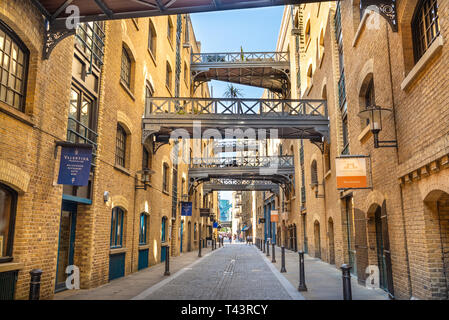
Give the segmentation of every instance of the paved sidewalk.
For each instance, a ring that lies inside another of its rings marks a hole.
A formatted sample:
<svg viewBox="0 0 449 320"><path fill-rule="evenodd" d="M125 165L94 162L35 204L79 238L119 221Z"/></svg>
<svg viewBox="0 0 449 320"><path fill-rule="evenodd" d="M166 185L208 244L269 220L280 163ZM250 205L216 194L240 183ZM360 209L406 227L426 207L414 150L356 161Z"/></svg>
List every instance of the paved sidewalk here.
<svg viewBox="0 0 449 320"><path fill-rule="evenodd" d="M337 269L335 265L331 265L316 258L311 257L305 254L305 280L308 291L300 293L308 300L343 300L342 279L342 273L340 269ZM367 288L358 284L357 279L351 276L352 288L352 294L353 300L389 300L387 293L380 289L375 289ZM285 249L286 263L286 268L287 272L281 274L285 277L297 288L299 283L299 257L298 253ZM281 247L276 247L275 257L277 262L273 264L277 270L281 270ZM270 245L270 257L265 257L272 261L272 248ZM263 253L258 249L261 254Z"/></svg>
<svg viewBox="0 0 449 320"><path fill-rule="evenodd" d="M198 250L183 253L179 256L174 257L170 256L170 276L164 276L165 266L165 262L161 263L112 281L102 286L90 289L72 290L68 290L55 294L54 300L127 300L136 296L148 288L166 279L172 278L175 273L188 266L198 260L204 259L207 254L217 252L219 248L217 243L217 250L212 251L210 247L206 248L202 248L202 257L198 259Z"/></svg>

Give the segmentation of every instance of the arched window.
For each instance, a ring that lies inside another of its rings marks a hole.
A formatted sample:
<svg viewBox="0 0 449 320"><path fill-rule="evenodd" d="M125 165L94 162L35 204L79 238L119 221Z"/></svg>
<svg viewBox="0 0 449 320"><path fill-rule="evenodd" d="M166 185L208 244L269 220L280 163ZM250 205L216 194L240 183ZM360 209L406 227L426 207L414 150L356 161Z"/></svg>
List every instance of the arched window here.
<svg viewBox="0 0 449 320"><path fill-rule="evenodd" d="M321 29L319 41L319 59L321 60L323 58L324 54L324 31L325 30Z"/></svg>
<svg viewBox="0 0 449 320"><path fill-rule="evenodd" d="M308 20L306 24L305 33L305 43L306 47L309 41L310 41L311 35L311 27L310 20Z"/></svg>
<svg viewBox="0 0 449 320"><path fill-rule="evenodd" d="M314 160L311 165L311 181L312 187L318 185L318 177L317 164L316 160Z"/></svg>
<svg viewBox="0 0 449 320"><path fill-rule="evenodd" d="M131 84L131 59L129 54L125 48L126 47L122 47L121 69L121 82L128 88L130 88Z"/></svg>
<svg viewBox="0 0 449 320"><path fill-rule="evenodd" d="M149 218L148 214L144 212L145 213L141 213L140 218L139 240L139 242L140 245L144 245L148 244L149 226Z"/></svg>
<svg viewBox="0 0 449 320"><path fill-rule="evenodd" d="M364 96L365 108L367 108L371 107L375 105L375 99L374 82L372 77L371 80L369 82ZM369 119L366 119L366 123L368 126L369 122Z"/></svg>
<svg viewBox="0 0 449 320"><path fill-rule="evenodd" d="M0 101L1 101L21 111L24 111L28 63L29 59L29 51L17 35L5 24L0 19Z"/></svg>
<svg viewBox="0 0 449 320"><path fill-rule="evenodd" d="M165 242L167 241L166 237L167 217L163 217L162 219L161 228L161 242Z"/></svg>
<svg viewBox="0 0 449 320"><path fill-rule="evenodd" d="M15 218L16 214L17 194L14 190L0 183L0 262L8 262L12 260L14 232Z"/></svg>
<svg viewBox="0 0 449 320"><path fill-rule="evenodd" d="M439 18L438 13L438 0L420 0L416 8L412 21L412 27L413 41L415 64L421 58L434 41L440 34Z"/></svg>
<svg viewBox="0 0 449 320"><path fill-rule="evenodd" d="M112 209L111 230L111 239L110 244L111 248L119 248L123 247L124 214L124 212L121 208L117 207L116 207Z"/></svg>
<svg viewBox="0 0 449 320"><path fill-rule="evenodd" d="M170 92L172 89L172 69L168 61L167 60L166 67L166 86L169 90Z"/></svg>
<svg viewBox="0 0 449 320"><path fill-rule="evenodd" d="M119 124L117 124L116 146L116 165L118 165L122 167L125 167L126 161L126 146L127 134L123 127Z"/></svg>
<svg viewBox="0 0 449 320"><path fill-rule="evenodd" d="M156 57L156 53L157 37L155 28L150 18L149 23L149 28L148 45L148 49L155 60Z"/></svg>
<svg viewBox="0 0 449 320"><path fill-rule="evenodd" d="M168 15L168 21L167 36L171 44L172 42L173 44L173 35L174 33L173 28L174 30L173 25L170 15L169 17Z"/></svg>
<svg viewBox="0 0 449 320"><path fill-rule="evenodd" d="M162 189L163 191L168 193L169 191L169 165L166 163L164 163L163 166L163 181Z"/></svg>
<svg viewBox="0 0 449 320"><path fill-rule="evenodd" d="M310 88L312 84L312 64L310 64L307 72L307 88Z"/></svg>

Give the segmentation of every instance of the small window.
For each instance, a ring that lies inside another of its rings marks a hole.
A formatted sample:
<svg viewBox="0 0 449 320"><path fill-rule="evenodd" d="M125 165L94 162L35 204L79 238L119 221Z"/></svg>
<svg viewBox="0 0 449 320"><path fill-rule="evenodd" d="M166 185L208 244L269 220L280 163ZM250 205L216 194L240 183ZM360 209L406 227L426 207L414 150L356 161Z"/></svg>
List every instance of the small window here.
<svg viewBox="0 0 449 320"><path fill-rule="evenodd" d="M123 46L122 51L121 70L121 80L126 86L126 87L130 88L131 80L131 59L126 49Z"/></svg>
<svg viewBox="0 0 449 320"><path fill-rule="evenodd" d="M369 83L364 97L365 107L367 109L375 105L375 99L374 82L372 78ZM369 122L369 119L366 119L366 123L368 126Z"/></svg>
<svg viewBox="0 0 449 320"><path fill-rule="evenodd" d="M0 262L8 262L12 260L14 231L15 218L16 214L17 194L14 190L4 185L0 184Z"/></svg>
<svg viewBox="0 0 449 320"><path fill-rule="evenodd" d="M434 41L440 34L439 18L438 13L438 0L420 0L417 6L412 22L412 28L413 40L415 63L421 58Z"/></svg>
<svg viewBox="0 0 449 320"><path fill-rule="evenodd" d="M169 192L169 165L166 163L164 163L163 166L163 184L162 188L164 192Z"/></svg>
<svg viewBox="0 0 449 320"><path fill-rule="evenodd" d="M318 177L317 162L314 160L311 165L311 182L312 186L317 186L318 184Z"/></svg>
<svg viewBox="0 0 449 320"><path fill-rule="evenodd" d="M143 147L142 164L142 169L148 169L150 168L149 161L149 153L145 147Z"/></svg>
<svg viewBox="0 0 449 320"><path fill-rule="evenodd" d="M151 20L149 20L149 29L148 44L148 48L154 58L156 58L156 50L157 38L155 29L153 24Z"/></svg>
<svg viewBox="0 0 449 320"><path fill-rule="evenodd" d="M13 31L0 20L0 101L1 101L21 111L24 111L28 63L29 59L29 51L17 36L13 32Z"/></svg>
<svg viewBox="0 0 449 320"><path fill-rule="evenodd" d="M310 20L308 20L306 25L305 32L305 44L307 45L311 37L311 27Z"/></svg>
<svg viewBox="0 0 449 320"><path fill-rule="evenodd" d="M172 69L169 63L167 61L166 68L166 85L167 87L171 92L172 88Z"/></svg>
<svg viewBox="0 0 449 320"><path fill-rule="evenodd" d="M120 124L117 125L116 147L116 164L122 167L125 167L126 161L126 142L127 136L126 132Z"/></svg>
<svg viewBox="0 0 449 320"><path fill-rule="evenodd" d="M145 213L141 213L140 218L140 222L139 239L139 243L140 245L144 245L148 244L148 233L149 227L148 223L149 219L148 215Z"/></svg>
<svg viewBox="0 0 449 320"><path fill-rule="evenodd" d="M342 124L343 142L343 149L342 154L349 154L349 147L348 128L348 122L347 115L343 115L345 116L342 119Z"/></svg>
<svg viewBox="0 0 449 320"><path fill-rule="evenodd" d="M153 96L153 92L154 92L150 86L148 85L147 84L145 91L145 114L148 115L152 113L152 104L151 99Z"/></svg>
<svg viewBox="0 0 449 320"><path fill-rule="evenodd" d="M167 35L170 42L171 43L173 43L173 24L171 20L171 17L167 17L168 19L168 24Z"/></svg>
<svg viewBox="0 0 449 320"><path fill-rule="evenodd" d="M124 211L120 208L117 207L112 210L111 232L111 242L110 244L111 248L119 248L123 247L123 233L124 215Z"/></svg>
<svg viewBox="0 0 449 320"><path fill-rule="evenodd" d="M162 218L161 229L161 242L165 242L167 241L166 236L167 218L165 217Z"/></svg>

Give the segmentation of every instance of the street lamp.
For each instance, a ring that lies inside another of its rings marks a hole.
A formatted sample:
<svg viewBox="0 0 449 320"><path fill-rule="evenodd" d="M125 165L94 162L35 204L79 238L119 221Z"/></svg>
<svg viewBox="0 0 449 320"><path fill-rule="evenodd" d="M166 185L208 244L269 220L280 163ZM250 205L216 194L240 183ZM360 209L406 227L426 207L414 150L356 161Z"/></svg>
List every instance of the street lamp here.
<svg viewBox="0 0 449 320"><path fill-rule="evenodd" d="M138 175L140 175L140 182L144 185L140 185L140 187L137 183L137 176L136 179L136 184L135 189L142 189L146 190L148 185L150 184L150 176L156 172L150 169L146 168L142 170L137 172Z"/></svg>
<svg viewBox="0 0 449 320"><path fill-rule="evenodd" d="M369 120L370 130L372 132L374 139L374 148L389 147L397 147L397 140L390 140L380 141L378 137L379 133L383 129L382 122L382 114L388 113L393 111L391 109L387 109L376 105L373 105L368 107L362 111L358 114L360 118Z"/></svg>

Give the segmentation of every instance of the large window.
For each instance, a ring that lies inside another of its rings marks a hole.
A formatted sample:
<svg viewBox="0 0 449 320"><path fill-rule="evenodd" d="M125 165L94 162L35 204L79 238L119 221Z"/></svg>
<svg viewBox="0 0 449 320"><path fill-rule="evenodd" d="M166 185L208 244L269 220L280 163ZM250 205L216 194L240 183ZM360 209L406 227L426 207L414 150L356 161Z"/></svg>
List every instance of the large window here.
<svg viewBox="0 0 449 320"><path fill-rule="evenodd" d="M122 50L121 69L121 80L124 85L126 85L126 87L130 88L131 82L131 59L126 49L123 46Z"/></svg>
<svg viewBox="0 0 449 320"><path fill-rule="evenodd" d="M118 165L122 167L125 167L126 161L126 142L127 136L126 132L123 127L119 124L117 125L116 146L116 165Z"/></svg>
<svg viewBox="0 0 449 320"><path fill-rule="evenodd" d="M140 222L139 239L139 243L140 245L144 245L148 244L148 233L149 227L148 222L149 224L149 218L148 214L144 213L141 213L140 218Z"/></svg>
<svg viewBox="0 0 449 320"><path fill-rule="evenodd" d="M26 81L29 53L26 47L10 28L0 20L0 101L4 102L9 105L21 111L24 110L25 103Z"/></svg>
<svg viewBox="0 0 449 320"><path fill-rule="evenodd" d="M170 42L171 43L173 43L173 35L174 33L173 28L174 30L173 25L171 18L172 17L167 17L168 19L168 24L167 35Z"/></svg>
<svg viewBox="0 0 449 320"><path fill-rule="evenodd" d="M76 31L76 40L79 48L89 59L92 58L92 62L97 66L101 66L103 62L105 33L104 32L104 22L102 21L95 22L81 23L78 27Z"/></svg>
<svg viewBox="0 0 449 320"><path fill-rule="evenodd" d="M75 143L84 143L96 145L97 139L96 127L97 123L96 118L97 113L96 110L96 102L94 98L85 92L76 87L72 87L70 95L69 117L68 124L68 140Z"/></svg>
<svg viewBox="0 0 449 320"><path fill-rule="evenodd" d="M14 232L14 226L16 211L17 194L15 191L4 185L0 184L0 262L7 262L12 260L12 252Z"/></svg>
<svg viewBox="0 0 449 320"><path fill-rule="evenodd" d="M119 248L123 247L123 235L124 215L124 211L120 208L116 207L112 210L111 231L111 240L110 244L111 248Z"/></svg>
<svg viewBox="0 0 449 320"><path fill-rule="evenodd" d="M440 33L438 10L438 0L420 0L417 6L412 22L413 41L415 62L417 62L423 55Z"/></svg>
<svg viewBox="0 0 449 320"><path fill-rule="evenodd" d="M155 29L153 24L151 20L149 20L149 28L148 45L148 49L154 58L156 58L156 51L157 37Z"/></svg>

